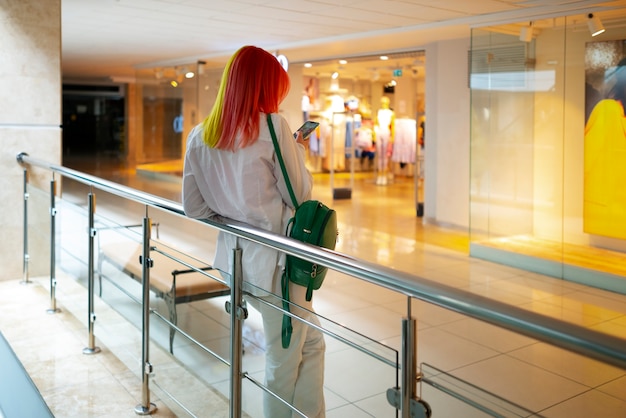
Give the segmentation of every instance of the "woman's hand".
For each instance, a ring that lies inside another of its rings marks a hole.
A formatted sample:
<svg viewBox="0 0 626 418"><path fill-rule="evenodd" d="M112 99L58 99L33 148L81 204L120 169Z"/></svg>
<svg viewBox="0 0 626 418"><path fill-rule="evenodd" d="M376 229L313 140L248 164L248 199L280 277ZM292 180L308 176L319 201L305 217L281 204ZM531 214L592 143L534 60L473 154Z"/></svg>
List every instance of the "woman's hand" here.
<svg viewBox="0 0 626 418"><path fill-rule="evenodd" d="M304 139L301 131L297 131L296 142L304 146L304 148L308 150L309 146L309 138Z"/></svg>

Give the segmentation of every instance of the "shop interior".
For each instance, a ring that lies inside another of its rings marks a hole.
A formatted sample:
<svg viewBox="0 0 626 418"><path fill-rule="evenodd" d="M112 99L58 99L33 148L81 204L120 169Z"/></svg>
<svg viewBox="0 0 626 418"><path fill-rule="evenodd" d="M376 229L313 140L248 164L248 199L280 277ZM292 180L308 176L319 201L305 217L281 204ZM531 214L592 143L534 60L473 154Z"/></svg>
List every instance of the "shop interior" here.
<svg viewBox="0 0 626 418"><path fill-rule="evenodd" d="M320 126L311 137L310 164L313 172L348 172L375 173L371 180L382 186L392 183L395 176L413 177L423 150L425 126L424 102L425 58L423 50L398 54L304 63L303 76L302 108L303 120L308 119L319 122Z"/></svg>
<svg viewBox="0 0 626 418"><path fill-rule="evenodd" d="M311 172L321 174L329 173L333 199L351 198L355 182L364 182L382 187L411 183L413 190L403 204L416 207L416 216L423 216L423 168L425 123L424 100L425 56L423 50L393 54L299 63L303 68L303 83L301 107L302 121L311 120L319 123L319 127L311 134L308 161Z"/></svg>

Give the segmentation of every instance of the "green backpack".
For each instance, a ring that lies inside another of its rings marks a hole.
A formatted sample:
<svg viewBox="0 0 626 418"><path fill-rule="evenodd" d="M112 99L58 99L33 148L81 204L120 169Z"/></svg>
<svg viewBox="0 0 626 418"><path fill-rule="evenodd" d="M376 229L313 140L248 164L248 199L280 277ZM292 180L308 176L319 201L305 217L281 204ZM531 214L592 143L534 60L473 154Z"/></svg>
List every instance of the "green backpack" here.
<svg viewBox="0 0 626 418"><path fill-rule="evenodd" d="M308 200L298 206L287 227L287 236L306 243L334 250L337 238L337 219L336 212L317 200ZM306 300L310 301L312 297L312 291L320 288L327 272L327 268L311 262L287 254L286 275L291 281L307 288Z"/></svg>
<svg viewBox="0 0 626 418"><path fill-rule="evenodd" d="M284 163L269 113L267 119L275 150L292 202L296 208L295 213L288 223L286 235L294 239L331 250L335 248L338 233L336 212L317 200L308 200L298 206ZM289 292L288 281L292 282L307 288L306 297L307 302L311 300L313 290L320 289L328 268L287 254L285 270L282 279L283 309L289 312ZM282 330L282 344L284 349L289 346L292 329L290 316L284 314Z"/></svg>

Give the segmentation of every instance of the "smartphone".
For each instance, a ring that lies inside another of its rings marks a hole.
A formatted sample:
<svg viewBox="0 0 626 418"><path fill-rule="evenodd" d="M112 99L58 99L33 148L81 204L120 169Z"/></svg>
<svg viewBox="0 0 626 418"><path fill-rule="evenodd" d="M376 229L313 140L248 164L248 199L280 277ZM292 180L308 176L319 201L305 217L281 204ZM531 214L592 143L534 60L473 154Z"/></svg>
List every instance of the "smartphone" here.
<svg viewBox="0 0 626 418"><path fill-rule="evenodd" d="M310 121L306 121L294 134L294 138L297 138L298 131L302 131L303 139L308 139L309 135L319 126L319 122Z"/></svg>

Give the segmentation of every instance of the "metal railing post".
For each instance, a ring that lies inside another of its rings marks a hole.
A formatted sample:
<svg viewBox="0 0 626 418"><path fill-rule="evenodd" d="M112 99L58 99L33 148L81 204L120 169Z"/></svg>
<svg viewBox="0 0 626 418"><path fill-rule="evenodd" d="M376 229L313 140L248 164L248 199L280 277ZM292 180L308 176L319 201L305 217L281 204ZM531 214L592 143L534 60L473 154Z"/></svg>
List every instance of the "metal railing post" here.
<svg viewBox="0 0 626 418"><path fill-rule="evenodd" d="M25 168L23 171L23 200L24 198L23 217L24 226L23 235L23 277L22 284L26 284L30 283L29 278L29 265L28 242L28 200L29 196L28 189L28 173Z"/></svg>
<svg viewBox="0 0 626 418"><path fill-rule="evenodd" d="M243 302L242 283L243 279L242 272L242 251L239 247L233 250L233 272L232 276L230 306L228 310L230 313L231 337L230 354L231 359L230 398L230 418L241 418L242 412L242 336L243 320L247 318L247 310Z"/></svg>
<svg viewBox="0 0 626 418"><path fill-rule="evenodd" d="M400 365L401 375L401 381L399 386L387 390L387 399L390 404L396 408L402 418L429 418L433 414L429 404L421 399L417 395L417 383L422 380L422 374L417 372L417 342L416 321L412 316L411 309L412 297L407 296L407 316L402 319L402 333Z"/></svg>
<svg viewBox="0 0 626 418"><path fill-rule="evenodd" d="M411 417L411 400L415 398L416 394L416 371L415 367L416 361L416 322L411 313L411 298L408 296L407 317L402 319L402 341L401 364L402 378L401 389L401 417L406 418Z"/></svg>
<svg viewBox="0 0 626 418"><path fill-rule="evenodd" d="M94 238L96 234L96 230L94 226L95 200L95 195L91 186L88 196L88 323L89 337L88 346L83 349L83 354L95 354L100 352L100 348L95 346L94 326L96 318L94 310Z"/></svg>
<svg viewBox="0 0 626 418"><path fill-rule="evenodd" d="M147 415L151 414L157 410L156 405L150 402L149 379L150 374L152 374L153 368L149 360L149 346L150 342L149 338L150 312L150 269L153 265L153 261L150 257L151 227L151 219L147 216L148 209L146 206L146 215L143 220L143 246L142 255L139 261L142 265L142 403L135 407L135 413L139 415Z"/></svg>
<svg viewBox="0 0 626 418"><path fill-rule="evenodd" d="M429 404L417 396L417 384L421 379L421 373L417 373L417 333L416 320L412 316L412 297L407 297L407 317L402 319L402 344L401 361L402 381L400 389L398 405L400 408L402 418L429 418L433 414Z"/></svg>
<svg viewBox="0 0 626 418"><path fill-rule="evenodd" d="M56 305L56 259L56 214L57 214L55 202L56 184L54 174L50 183L50 215L51 219L50 234L51 235L50 242L50 298L51 304L47 312L51 314L60 312Z"/></svg>

